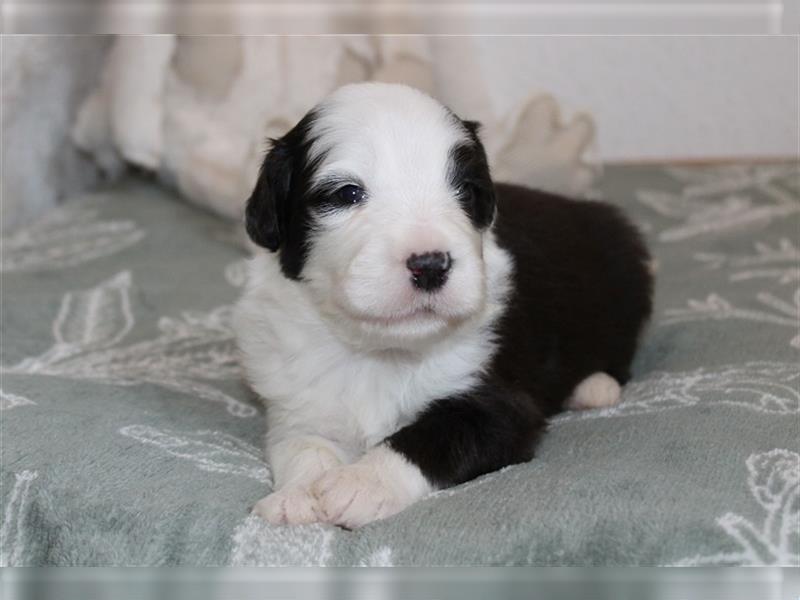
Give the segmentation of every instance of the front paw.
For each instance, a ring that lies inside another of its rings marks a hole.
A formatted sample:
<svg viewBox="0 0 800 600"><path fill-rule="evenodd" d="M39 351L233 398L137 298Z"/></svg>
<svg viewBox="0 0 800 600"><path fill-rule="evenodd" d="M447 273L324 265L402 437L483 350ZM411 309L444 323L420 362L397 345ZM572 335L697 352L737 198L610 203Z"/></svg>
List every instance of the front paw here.
<svg viewBox="0 0 800 600"><path fill-rule="evenodd" d="M265 497L255 504L251 513L258 515L274 525L308 524L320 521L318 514L317 500L311 493L307 486L294 485L283 488Z"/></svg>
<svg viewBox="0 0 800 600"><path fill-rule="evenodd" d="M412 501L407 495L383 481L373 465L356 463L337 468L324 475L313 484L311 490L317 501L320 515L326 522L351 529L357 528L373 521L388 517L406 508Z"/></svg>

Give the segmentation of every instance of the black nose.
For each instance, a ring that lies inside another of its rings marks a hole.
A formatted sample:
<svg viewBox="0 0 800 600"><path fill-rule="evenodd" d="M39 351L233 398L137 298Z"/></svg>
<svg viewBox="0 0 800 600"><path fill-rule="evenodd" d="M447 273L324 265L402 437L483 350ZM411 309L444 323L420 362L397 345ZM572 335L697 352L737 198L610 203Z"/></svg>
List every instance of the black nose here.
<svg viewBox="0 0 800 600"><path fill-rule="evenodd" d="M452 264L452 260L449 253L445 253L438 251L428 252L419 255L413 254L407 259L406 264L412 275L411 280L415 287L427 291L433 291L438 289L443 286L447 279L448 273Z"/></svg>

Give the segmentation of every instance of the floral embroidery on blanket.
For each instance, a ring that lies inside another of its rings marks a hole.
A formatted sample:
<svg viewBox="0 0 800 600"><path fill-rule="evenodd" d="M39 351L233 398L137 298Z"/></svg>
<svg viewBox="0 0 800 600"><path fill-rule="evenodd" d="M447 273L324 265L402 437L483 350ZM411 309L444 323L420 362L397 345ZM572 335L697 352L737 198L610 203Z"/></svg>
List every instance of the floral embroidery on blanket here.
<svg viewBox="0 0 800 600"><path fill-rule="evenodd" d="M0 389L0 411L10 410L11 409L20 406L31 405L35 405L35 402L25 397L16 394L10 393Z"/></svg>
<svg viewBox="0 0 800 600"><path fill-rule="evenodd" d="M694 255L695 260L702 262L710 269L715 270L727 267L729 271L729 280L733 282L744 281L761 278L774 280L781 285L800 281L800 251L790 239L783 237L773 246L766 242L758 242L754 243L755 254L730 256L719 253L707 253L701 252Z"/></svg>
<svg viewBox="0 0 800 600"><path fill-rule="evenodd" d="M665 228L657 235L660 242L678 242L706 234L727 232L755 225L768 223L774 219L800 213L800 202L794 189L798 172L794 164L761 166L737 166L714 169L690 169L670 168L667 172L684 183L684 189L679 193L645 189L637 191L637 200L662 216L677 220L677 224ZM754 200L756 193L760 199Z"/></svg>
<svg viewBox="0 0 800 600"><path fill-rule="evenodd" d="M26 358L17 364L0 368L0 372L7 374L46 375L97 381L119 385L150 383L224 405L228 413L237 417L251 417L257 414L256 408L235 398L211 385L209 381L238 380L240 372L235 353L230 318L231 306L223 305L208 312L184 311L179 318L163 317L158 321L159 335L153 339L119 346L135 324L130 304L131 273L123 271L87 290L65 293L52 327L55 343L40 356Z"/></svg>
<svg viewBox="0 0 800 600"><path fill-rule="evenodd" d="M767 452L750 455L746 462L748 473L747 484L751 494L763 511L763 520L755 521L733 512L728 512L717 519L717 523L723 530L741 549L737 552L722 553L708 556L696 556L679 561L678 566L734 565L777 566L800 566L800 454L786 449L775 449Z"/></svg>
<svg viewBox="0 0 800 600"><path fill-rule="evenodd" d="M646 414L699 405L729 405L770 415L796 417L800 412L800 372L794 363L753 362L718 368L702 368L687 372L655 373L627 384L623 389L623 399L619 405L605 409L565 412L553 419L552 424L557 424L576 420L609 417L621 417Z"/></svg>
<svg viewBox="0 0 800 600"><path fill-rule="evenodd" d="M112 255L139 242L146 234L133 220L124 219L100 221L97 210L74 205L56 209L35 224L3 237L0 247L0 271L5 272L48 270L75 266L99 258Z"/></svg>
<svg viewBox="0 0 800 600"><path fill-rule="evenodd" d="M737 319L776 325L798 330L798 333L789 339L789 343L792 347L800 348L800 288L797 288L791 299L787 300L782 299L771 293L762 291L755 296L762 309L752 309L736 306L723 297L715 293L709 294L705 300L688 299L686 308L669 309L665 311L661 324L666 325L685 322L711 319L716 320Z"/></svg>
<svg viewBox="0 0 800 600"><path fill-rule="evenodd" d="M4 511L3 521L0 527L0 567L19 565L25 548L26 532L24 525L24 520L28 510L29 502L28 496L32 482L39 476L37 471L25 470L14 474L15 481L8 501Z"/></svg>
<svg viewBox="0 0 800 600"><path fill-rule="evenodd" d="M202 470L247 477L263 483L270 483L271 479L269 468L263 459L261 450L239 438L223 432L206 430L191 432L181 432L144 425L134 424L119 429L120 434L135 439L143 444L155 446L172 456L189 461Z"/></svg>

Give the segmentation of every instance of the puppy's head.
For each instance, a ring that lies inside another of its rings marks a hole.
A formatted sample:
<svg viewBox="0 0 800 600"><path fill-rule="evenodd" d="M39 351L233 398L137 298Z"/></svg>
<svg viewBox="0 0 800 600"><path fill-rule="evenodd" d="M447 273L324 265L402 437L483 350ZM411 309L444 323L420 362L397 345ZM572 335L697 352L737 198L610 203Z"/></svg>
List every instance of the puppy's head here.
<svg viewBox="0 0 800 600"><path fill-rule="evenodd" d="M406 86L372 83L351 85L341 88L312 110L286 136L273 141L246 209L246 230L255 243L277 253L283 274L304 286L321 316L348 338L383 348L409 348L420 342L443 334L485 310L487 296L482 234L491 224L495 211L494 192L485 155L475 123L463 121L427 95Z"/></svg>

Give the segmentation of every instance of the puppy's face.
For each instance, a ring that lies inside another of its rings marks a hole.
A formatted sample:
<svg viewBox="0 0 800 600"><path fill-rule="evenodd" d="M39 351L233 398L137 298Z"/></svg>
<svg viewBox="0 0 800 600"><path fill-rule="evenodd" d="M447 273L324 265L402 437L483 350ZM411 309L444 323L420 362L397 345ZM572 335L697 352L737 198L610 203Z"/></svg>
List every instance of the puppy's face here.
<svg viewBox="0 0 800 600"><path fill-rule="evenodd" d="M493 188L484 151L473 123L463 121L425 94L404 86L384 84L357 84L341 88L302 119L295 128L272 145L246 209L246 228L254 242L278 254L284 275L305 285L321 316L347 339L376 348L411 348L428 339L441 336L484 310L487 296L482 234L493 220L495 208Z"/></svg>

